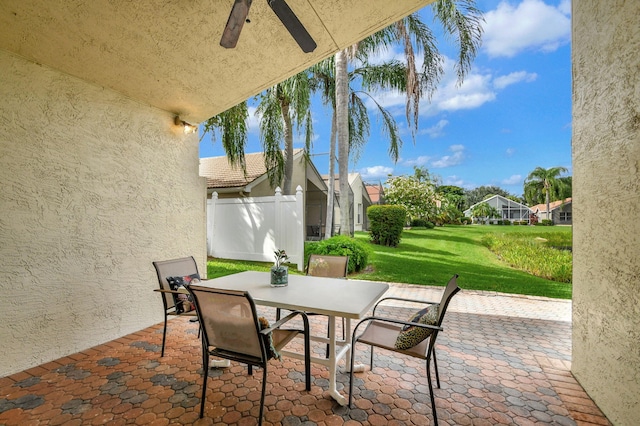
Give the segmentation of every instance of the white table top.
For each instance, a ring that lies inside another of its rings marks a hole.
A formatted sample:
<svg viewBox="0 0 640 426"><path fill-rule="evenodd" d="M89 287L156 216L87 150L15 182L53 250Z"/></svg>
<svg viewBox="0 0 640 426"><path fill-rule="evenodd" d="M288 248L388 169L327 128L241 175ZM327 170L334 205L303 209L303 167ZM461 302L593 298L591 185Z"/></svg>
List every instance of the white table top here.
<svg viewBox="0 0 640 426"><path fill-rule="evenodd" d="M389 288L388 284L382 282L340 279L289 274L287 287L270 287L270 272L247 271L204 281L200 285L217 288L248 291L257 304L292 310L297 310L354 319L362 318L374 304Z"/></svg>

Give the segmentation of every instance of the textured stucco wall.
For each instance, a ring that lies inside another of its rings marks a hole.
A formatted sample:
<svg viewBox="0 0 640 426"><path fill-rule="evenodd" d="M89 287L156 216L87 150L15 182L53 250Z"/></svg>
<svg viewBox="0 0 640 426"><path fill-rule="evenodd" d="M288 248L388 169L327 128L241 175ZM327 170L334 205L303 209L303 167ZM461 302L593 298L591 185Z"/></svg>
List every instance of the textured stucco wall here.
<svg viewBox="0 0 640 426"><path fill-rule="evenodd" d="M202 272L205 262L205 183L198 175L198 135L183 135L174 125L171 113L140 104L112 91L92 85L0 50L0 180L2 185L0 203L0 376L10 374L104 342L159 322L163 319L160 296L154 292L157 282L151 261L194 254Z"/></svg>
<svg viewBox="0 0 640 426"><path fill-rule="evenodd" d="M640 425L640 221L636 216L640 206L640 1L617 1L581 0L573 2L573 203L574 212L573 345L572 373L612 422L617 425Z"/></svg>

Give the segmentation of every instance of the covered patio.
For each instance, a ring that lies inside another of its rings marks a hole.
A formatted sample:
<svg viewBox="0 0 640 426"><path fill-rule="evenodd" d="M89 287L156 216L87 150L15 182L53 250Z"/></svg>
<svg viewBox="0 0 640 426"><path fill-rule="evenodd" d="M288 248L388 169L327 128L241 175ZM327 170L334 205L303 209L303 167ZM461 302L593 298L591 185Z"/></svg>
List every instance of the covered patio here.
<svg viewBox="0 0 640 426"><path fill-rule="evenodd" d="M261 380L259 373L249 377L245 366L235 363L224 369L214 369L210 375L204 419L198 420L199 398L202 383L200 346L196 325L183 317L171 321L165 358L160 357L162 326L158 324L90 349L0 379L0 424L11 425L38 424L108 424L113 425L136 424L256 424ZM571 345L571 301L462 290L452 301L445 320L445 332L439 336L438 353L441 388L435 390L440 425L522 425L541 424L576 425L605 425L610 424L570 373ZM265 424L299 425L384 424L433 425L424 367L421 361L377 349L373 370L356 374L354 409L340 406L327 393L327 369L312 364L312 391L304 391L302 362L284 357L283 362L271 361L265 406ZM437 301L443 289L393 283L388 294ZM312 325L320 334L327 328L322 317L311 317ZM368 363L368 348L358 346L358 359ZM340 374L339 383L348 390L348 374ZM409 309L397 307L400 316L409 315ZM273 310L261 307L264 316L273 316ZM302 348L299 338L291 344ZM313 349L322 354L323 348L319 346Z"/></svg>

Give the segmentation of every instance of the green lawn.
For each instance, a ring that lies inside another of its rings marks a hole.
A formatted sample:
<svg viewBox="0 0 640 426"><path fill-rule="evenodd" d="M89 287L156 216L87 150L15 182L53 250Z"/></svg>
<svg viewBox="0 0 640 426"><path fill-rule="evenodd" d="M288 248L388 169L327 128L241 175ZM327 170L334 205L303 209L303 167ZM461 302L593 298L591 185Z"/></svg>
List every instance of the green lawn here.
<svg viewBox="0 0 640 426"><path fill-rule="evenodd" d="M530 233L532 238L543 233L571 233L571 227L492 226L472 225L474 226L451 226L439 227L429 230L403 230L401 244L395 248L378 246L368 243L368 233L357 233L356 238L367 243L373 252L369 262L373 270L358 274L350 275L350 278L431 285L444 285L455 272L460 276L458 281L461 288L571 299L571 284L556 282L534 276L511 267L497 258L481 241L483 236L489 233L503 234L516 233Z"/></svg>
<svg viewBox="0 0 640 426"><path fill-rule="evenodd" d="M544 234L562 233L571 235L571 227L492 226L475 225L471 226L448 226L427 230L403 230L401 244L395 248L374 245L368 242L368 234L364 232L356 232L356 238L366 244L372 251L367 270L357 274L349 275L350 279L374 280L404 283L444 286L452 275L456 273L460 276L458 282L462 289L483 290L567 299L571 299L571 284L552 281L534 276L511 267L503 262L482 243L483 236L489 233L502 234L531 234L531 238ZM210 259L208 263L208 277L212 278L245 270L258 270L269 271L270 263L234 261ZM296 273L295 269L290 267L290 273Z"/></svg>

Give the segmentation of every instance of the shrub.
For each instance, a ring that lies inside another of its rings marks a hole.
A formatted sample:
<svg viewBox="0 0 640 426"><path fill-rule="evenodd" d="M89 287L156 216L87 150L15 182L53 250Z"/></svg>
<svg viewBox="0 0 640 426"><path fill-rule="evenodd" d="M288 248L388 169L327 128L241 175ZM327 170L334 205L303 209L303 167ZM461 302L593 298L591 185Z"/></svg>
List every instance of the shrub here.
<svg viewBox="0 0 640 426"><path fill-rule="evenodd" d="M508 225L506 226L512 225L512 222L509 220L503 220L502 223L504 225Z"/></svg>
<svg viewBox="0 0 640 426"><path fill-rule="evenodd" d="M367 210L367 217L369 218L370 230L370 235L371 241L375 244L396 247L399 243L402 232L406 219L406 209L398 205L372 205Z"/></svg>
<svg viewBox="0 0 640 426"><path fill-rule="evenodd" d="M543 219L539 222L535 224L538 226L552 226L554 225L553 220L549 219Z"/></svg>
<svg viewBox="0 0 640 426"><path fill-rule="evenodd" d="M472 222L472 218L470 217L464 217L462 218L461 219L461 223L466 225L467 224L471 224Z"/></svg>
<svg viewBox="0 0 640 426"><path fill-rule="evenodd" d="M305 267L308 259L311 254L331 255L344 256L349 256L348 273L358 272L365 268L368 263L369 253L369 248L364 244L351 237L342 235L338 235L325 240L305 243Z"/></svg>
<svg viewBox="0 0 640 426"><path fill-rule="evenodd" d="M415 219L414 218L411 222L411 227L425 227L427 222L427 220L419 218Z"/></svg>

